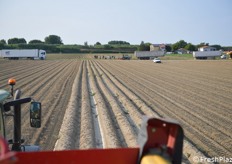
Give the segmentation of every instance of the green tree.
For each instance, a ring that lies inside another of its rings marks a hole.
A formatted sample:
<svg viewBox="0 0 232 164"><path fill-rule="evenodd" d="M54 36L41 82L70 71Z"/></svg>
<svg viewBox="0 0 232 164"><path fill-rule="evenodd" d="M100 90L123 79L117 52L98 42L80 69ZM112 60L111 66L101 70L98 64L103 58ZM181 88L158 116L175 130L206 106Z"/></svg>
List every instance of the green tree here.
<svg viewBox="0 0 232 164"><path fill-rule="evenodd" d="M171 49L172 47L172 51L175 51L179 49L179 47L177 43L173 43L175 44L172 44Z"/></svg>
<svg viewBox="0 0 232 164"><path fill-rule="evenodd" d="M103 48L108 49L112 49L113 47L111 45L107 44L103 46L105 47Z"/></svg>
<svg viewBox="0 0 232 164"><path fill-rule="evenodd" d="M125 41L109 41L108 44L111 45L130 45L130 43Z"/></svg>
<svg viewBox="0 0 232 164"><path fill-rule="evenodd" d="M0 39L0 43L4 45L6 44L6 42L3 38L1 41Z"/></svg>
<svg viewBox="0 0 232 164"><path fill-rule="evenodd" d="M100 42L96 42L95 46L96 45L101 45L101 43Z"/></svg>
<svg viewBox="0 0 232 164"><path fill-rule="evenodd" d="M197 49L198 48L194 45L190 43L189 43L183 48L190 51L196 51Z"/></svg>
<svg viewBox="0 0 232 164"><path fill-rule="evenodd" d="M181 41L177 42L178 44L179 49L180 48L184 48L187 44L188 43L183 40L179 40Z"/></svg>
<svg viewBox="0 0 232 164"><path fill-rule="evenodd" d="M6 44L6 42L3 38L1 41L0 39L0 49L4 49Z"/></svg>
<svg viewBox="0 0 232 164"><path fill-rule="evenodd" d="M167 52L168 52L172 51L172 47L169 45L165 45L165 48Z"/></svg>
<svg viewBox="0 0 232 164"><path fill-rule="evenodd" d="M209 43L202 42L196 46L198 47L196 48L199 48L205 46L209 46Z"/></svg>
<svg viewBox="0 0 232 164"><path fill-rule="evenodd" d="M144 43L144 41L141 41L141 43L138 48L139 51L149 51L150 49L150 43Z"/></svg>
<svg viewBox="0 0 232 164"><path fill-rule="evenodd" d="M87 47L88 47L88 42L86 42L88 41L84 42L84 46Z"/></svg>
<svg viewBox="0 0 232 164"><path fill-rule="evenodd" d="M10 38L12 39L8 39L8 44L17 44L18 42L18 38Z"/></svg>
<svg viewBox="0 0 232 164"><path fill-rule="evenodd" d="M36 39L34 40L29 41L29 44L32 44L43 43L42 41Z"/></svg>
<svg viewBox="0 0 232 164"><path fill-rule="evenodd" d="M218 50L224 49L219 45L209 45L212 47L216 48Z"/></svg>
<svg viewBox="0 0 232 164"><path fill-rule="evenodd" d="M18 41L18 43L25 43L26 44L27 43L25 39L23 38L19 38Z"/></svg>
<svg viewBox="0 0 232 164"><path fill-rule="evenodd" d="M46 37L45 38L45 43L50 44L63 44L61 38L59 36L55 35L50 35Z"/></svg>
<svg viewBox="0 0 232 164"><path fill-rule="evenodd" d="M0 43L0 50L3 49L4 49L4 45L1 41Z"/></svg>
<svg viewBox="0 0 232 164"><path fill-rule="evenodd" d="M187 44L188 43L183 40L181 40L177 42L172 45L172 51L175 51L181 48L184 48Z"/></svg>
<svg viewBox="0 0 232 164"><path fill-rule="evenodd" d="M23 38L10 38L12 39L8 39L8 44L14 44L27 43L25 39Z"/></svg>

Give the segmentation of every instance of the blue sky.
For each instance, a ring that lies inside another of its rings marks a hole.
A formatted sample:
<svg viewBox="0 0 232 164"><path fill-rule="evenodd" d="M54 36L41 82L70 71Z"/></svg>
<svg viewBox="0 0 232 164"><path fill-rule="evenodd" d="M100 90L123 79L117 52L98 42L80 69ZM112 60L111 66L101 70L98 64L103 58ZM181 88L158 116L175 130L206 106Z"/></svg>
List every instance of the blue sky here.
<svg viewBox="0 0 232 164"><path fill-rule="evenodd" d="M232 0L116 0L114 1L106 0L19 0L0 0L0 40L3 39L7 40L15 37L24 38L29 42L30 40L37 39L44 41L44 38L49 35L56 35L60 36L64 44L83 44L87 41L89 45L98 42L105 44L112 40L119 40L126 41L132 44L140 44L141 41L153 43L174 43L182 39L189 43L196 44L203 42L211 44L219 44L223 46L232 46Z"/></svg>

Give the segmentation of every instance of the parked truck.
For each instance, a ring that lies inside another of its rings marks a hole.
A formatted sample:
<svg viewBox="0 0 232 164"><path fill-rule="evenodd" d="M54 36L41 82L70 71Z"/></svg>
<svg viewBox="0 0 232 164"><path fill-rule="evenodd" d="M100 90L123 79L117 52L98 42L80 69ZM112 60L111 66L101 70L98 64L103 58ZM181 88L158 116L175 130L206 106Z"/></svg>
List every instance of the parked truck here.
<svg viewBox="0 0 232 164"><path fill-rule="evenodd" d="M193 53L193 57L197 59L214 59L215 57L219 57L223 54L222 53L221 51L194 51Z"/></svg>
<svg viewBox="0 0 232 164"><path fill-rule="evenodd" d="M138 59L143 60L148 60L153 59L157 57L161 57L165 55L165 51L164 51L158 50L160 51L135 51L134 54Z"/></svg>
<svg viewBox="0 0 232 164"><path fill-rule="evenodd" d="M4 49L0 51L0 55L3 59L4 58L12 60L17 60L21 58L34 60L35 59L45 60L46 58L46 52L45 50L35 49Z"/></svg>

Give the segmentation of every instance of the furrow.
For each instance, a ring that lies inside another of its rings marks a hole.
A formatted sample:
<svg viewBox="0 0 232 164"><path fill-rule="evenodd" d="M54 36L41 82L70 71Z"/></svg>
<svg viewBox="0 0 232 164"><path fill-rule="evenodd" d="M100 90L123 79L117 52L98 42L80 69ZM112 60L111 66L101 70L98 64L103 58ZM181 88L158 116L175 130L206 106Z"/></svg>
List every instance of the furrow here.
<svg viewBox="0 0 232 164"><path fill-rule="evenodd" d="M106 81L104 80L102 72L99 71L99 67L93 63L93 65L96 71L95 70L96 75L99 79L101 88L102 88L104 95L106 95L108 101L111 107L112 113L116 119L117 122L123 136L128 147L135 147L137 144L136 140L137 136L136 132L128 118L128 113L121 109L122 106L119 105L120 103L117 98L113 94L113 90L111 89L110 88Z"/></svg>
<svg viewBox="0 0 232 164"><path fill-rule="evenodd" d="M98 111L99 115L98 115L100 122L100 126L102 127L103 135L103 139L104 147L107 148L112 148L121 147L121 141L120 141L116 130L114 129L119 129L115 127L115 122L113 117L112 119L112 115L110 112L108 108L109 107L106 101L105 102L105 97L99 85L99 83L93 71L93 67L91 63L88 64L88 69L90 80L90 85L92 91L93 91L92 95L93 94L96 101L96 106L98 109Z"/></svg>
<svg viewBox="0 0 232 164"><path fill-rule="evenodd" d="M92 112L89 92L88 85L86 61L85 60L83 65L82 82L82 94L81 113L81 122L80 141L80 149L86 149L95 147L96 144L95 143L94 128L92 116Z"/></svg>

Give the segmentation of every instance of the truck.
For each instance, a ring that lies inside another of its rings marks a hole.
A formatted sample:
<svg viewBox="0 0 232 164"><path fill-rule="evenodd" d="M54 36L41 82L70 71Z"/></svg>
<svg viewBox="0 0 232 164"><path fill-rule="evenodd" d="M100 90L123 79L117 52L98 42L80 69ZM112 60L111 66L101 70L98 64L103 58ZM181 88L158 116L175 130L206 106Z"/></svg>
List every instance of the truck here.
<svg viewBox="0 0 232 164"><path fill-rule="evenodd" d="M157 163L158 164L180 164L182 160L184 132L181 126L175 120L159 118L149 117L144 116L138 136L138 147L128 148L115 148L99 149L77 150L67 150L45 151L40 151L39 146L33 145L23 145L24 140L21 137L21 104L30 103L29 111L30 111L30 126L36 128L41 128L41 120L42 104L32 99L31 97L21 98L21 92L19 89L14 92L15 79L9 79L8 83L11 87L11 92L0 89L0 162L5 164L12 163L22 164L27 163L41 164L52 163L74 163L89 164L87 163L106 164L110 163L113 164L134 164L138 163L143 164ZM13 139L7 140L5 134L5 117L9 116L13 116L14 130Z"/></svg>
<svg viewBox="0 0 232 164"><path fill-rule="evenodd" d="M220 57L222 53L222 51L194 51L193 53L193 57L197 59L214 59L216 57Z"/></svg>
<svg viewBox="0 0 232 164"><path fill-rule="evenodd" d="M143 60L148 60L156 58L156 57L160 57L165 56L165 51L164 51L158 50L160 51L135 51L134 54L138 59Z"/></svg>
<svg viewBox="0 0 232 164"><path fill-rule="evenodd" d="M34 60L35 59L45 60L46 58L46 52L45 50L35 49L2 49L4 50L0 50L0 55L3 59L4 58L12 60L16 60L21 59L21 58Z"/></svg>

